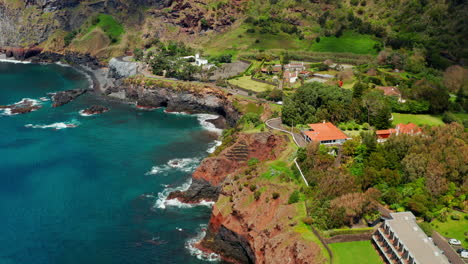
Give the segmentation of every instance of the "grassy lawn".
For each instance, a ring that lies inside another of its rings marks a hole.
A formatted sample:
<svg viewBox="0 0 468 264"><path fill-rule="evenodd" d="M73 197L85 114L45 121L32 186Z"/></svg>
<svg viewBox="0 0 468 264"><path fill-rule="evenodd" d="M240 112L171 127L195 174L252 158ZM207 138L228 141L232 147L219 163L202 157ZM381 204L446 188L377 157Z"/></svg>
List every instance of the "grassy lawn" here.
<svg viewBox="0 0 468 264"><path fill-rule="evenodd" d="M395 125L402 123L405 124L410 123L414 123L421 126L422 125L426 125L433 126L442 125L444 124L442 120L438 117L429 115L415 114L408 114L392 113L393 117L393 121L392 124Z"/></svg>
<svg viewBox="0 0 468 264"><path fill-rule="evenodd" d="M262 92L271 89L271 90L275 88L275 86L259 82L252 80L250 76L244 76L229 80L228 82L234 85L236 85L244 89L250 90L256 92Z"/></svg>
<svg viewBox="0 0 468 264"><path fill-rule="evenodd" d="M465 219L464 216L468 215L468 214L455 211L451 214L457 214L460 216L460 220L452 220L449 216L447 222L440 222L439 220L435 220L431 222L431 226L442 235L449 238L453 238L457 239L461 241L464 248L468 248L468 241L465 239L464 232L468 232L468 220Z"/></svg>
<svg viewBox="0 0 468 264"><path fill-rule="evenodd" d="M334 259L333 264L384 264L377 252L372 245L370 241L359 241L357 242L334 243L329 245L333 253Z"/></svg>
<svg viewBox="0 0 468 264"><path fill-rule="evenodd" d="M377 52L374 48L375 44L380 43L373 39L368 35L364 35L354 32L350 31L346 31L342 36L338 38L334 36L328 37L322 37L319 43L313 43L311 50L318 52L346 52L360 54L377 54Z"/></svg>

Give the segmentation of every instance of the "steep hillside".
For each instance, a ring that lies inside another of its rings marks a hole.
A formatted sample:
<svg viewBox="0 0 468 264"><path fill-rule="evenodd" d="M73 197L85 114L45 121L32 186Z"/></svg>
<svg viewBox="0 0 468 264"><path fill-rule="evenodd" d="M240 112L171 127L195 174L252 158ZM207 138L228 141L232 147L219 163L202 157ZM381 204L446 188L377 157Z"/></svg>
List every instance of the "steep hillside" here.
<svg viewBox="0 0 468 264"><path fill-rule="evenodd" d="M467 20L468 6L467 1L403 0L384 1L380 0L329 0L325 1L311 0L200 0L196 1L182 0L111 0L93 1L71 0L0 0L0 46L28 46L40 44L47 49L58 50L66 48L83 52L90 52L103 57L120 54L138 47L150 47L155 39L185 41L212 54L228 52L235 54L245 52L273 49L296 50L315 52L348 52L360 54L377 54L384 46L403 49L423 48L427 50L427 58L431 66L442 68L454 63L463 64L468 56L467 44L468 34ZM95 20L103 14L109 15L124 29L117 38L113 37Z"/></svg>

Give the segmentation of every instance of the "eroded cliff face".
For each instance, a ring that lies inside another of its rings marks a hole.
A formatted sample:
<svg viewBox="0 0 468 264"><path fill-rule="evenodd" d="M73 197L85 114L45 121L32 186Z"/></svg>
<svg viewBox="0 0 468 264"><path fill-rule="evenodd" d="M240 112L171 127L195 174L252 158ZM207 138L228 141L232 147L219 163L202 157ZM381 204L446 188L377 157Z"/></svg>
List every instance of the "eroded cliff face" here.
<svg viewBox="0 0 468 264"><path fill-rule="evenodd" d="M271 160L275 159L282 150L284 146L285 139L283 137L269 133L259 133L255 134L241 134L236 137L234 143L214 157L209 157L203 160L201 164L192 175L192 183L188 190L183 192L179 191L174 192L169 195L168 199L177 199L186 203L197 203L203 200L216 201L221 191L221 186L228 176L237 174L246 169L248 160L255 158L260 161Z"/></svg>
<svg viewBox="0 0 468 264"><path fill-rule="evenodd" d="M232 104L230 96L226 93L222 91L203 84L198 84L179 82L169 82L161 80L154 80L143 77L135 77L120 81L108 87L102 87L102 92L106 95L116 98L133 102L137 104L137 106L151 108L166 107L166 111L173 112L204 113L210 113L219 115L224 117L229 125L234 125L240 117L240 114Z"/></svg>
<svg viewBox="0 0 468 264"><path fill-rule="evenodd" d="M287 264L314 264L327 263L318 245L302 237L300 223L301 219L297 217L304 208L302 203L288 205L288 197L295 190L289 185L260 179L254 180L243 177L238 179L229 176L222 187L218 201L214 206L206 236L197 246L203 250L220 254L226 261L236 263ZM261 196L256 200L253 192L249 187L253 181L256 185L256 190L260 190ZM275 199L271 196L275 191L281 195ZM250 185L245 186L246 182Z"/></svg>
<svg viewBox="0 0 468 264"><path fill-rule="evenodd" d="M79 28L85 20L97 13L116 13L125 10L127 14L137 13L140 6L149 6L157 8L163 8L172 4L172 0L107 0L90 2L82 0L0 0L0 47L29 47L41 44L54 34Z"/></svg>

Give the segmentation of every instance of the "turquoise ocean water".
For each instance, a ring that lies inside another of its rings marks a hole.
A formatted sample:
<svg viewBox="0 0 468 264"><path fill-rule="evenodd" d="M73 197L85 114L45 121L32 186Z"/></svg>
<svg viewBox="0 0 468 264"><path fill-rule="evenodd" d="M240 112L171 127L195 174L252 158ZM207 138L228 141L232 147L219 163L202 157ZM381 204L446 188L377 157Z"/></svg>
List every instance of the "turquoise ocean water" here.
<svg viewBox="0 0 468 264"><path fill-rule="evenodd" d="M89 84L85 77L71 68L57 65L17 64L0 62L0 105L12 104L24 98L36 99L42 108L32 113L10 116L0 111L0 264L111 263L207 263L193 255L188 242L199 236L209 218L211 209L207 206L181 207L162 203L165 194L171 189L187 185L191 173L215 144L215 134L203 120L207 117L164 113L163 108L152 111L138 110L134 106L105 101L89 93L62 107L52 108L50 101L40 101L48 92L77 88L86 88ZM111 110L101 115L85 117L80 115L79 111L94 104L105 105ZM77 126L61 129L63 124L74 124Z"/></svg>

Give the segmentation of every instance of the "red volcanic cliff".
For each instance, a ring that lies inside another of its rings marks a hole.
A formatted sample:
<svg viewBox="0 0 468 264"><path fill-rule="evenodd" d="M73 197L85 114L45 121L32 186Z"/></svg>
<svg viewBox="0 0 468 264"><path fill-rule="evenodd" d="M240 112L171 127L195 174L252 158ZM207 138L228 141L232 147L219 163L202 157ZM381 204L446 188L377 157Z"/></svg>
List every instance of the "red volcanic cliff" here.
<svg viewBox="0 0 468 264"><path fill-rule="evenodd" d="M318 245L303 239L300 233L294 230L301 220L296 218L299 209L305 209L303 204L288 204L287 200L292 190L291 185L279 183L272 183L267 180L242 178L240 179L233 179L223 186L218 202L214 206L207 233L204 239L200 242L199 247L204 250L215 252L223 256L225 260L235 263L282 263L326 263ZM244 187L246 182L252 184L253 181L257 185L257 190L261 189L261 196L257 201L254 197L254 193L249 187ZM272 198L273 191L281 195L276 199Z"/></svg>
<svg viewBox="0 0 468 264"><path fill-rule="evenodd" d="M271 159L275 159L277 155L281 152L285 144L284 137L265 132L266 133L248 134L240 134L235 137L233 144L222 151L214 157L206 158L192 175L192 183L189 189L184 192L177 191L170 194L168 199L178 199L183 202L188 203L196 203L205 200L216 201L220 192L222 184L227 176L236 174L243 170L247 165L248 160L255 158L261 161Z"/></svg>

